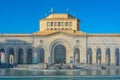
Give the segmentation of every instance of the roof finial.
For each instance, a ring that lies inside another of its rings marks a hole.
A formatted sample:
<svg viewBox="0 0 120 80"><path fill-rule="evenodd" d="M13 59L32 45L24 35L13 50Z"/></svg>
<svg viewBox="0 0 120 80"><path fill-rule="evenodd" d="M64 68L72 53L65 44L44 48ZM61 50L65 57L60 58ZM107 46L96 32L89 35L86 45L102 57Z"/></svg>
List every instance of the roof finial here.
<svg viewBox="0 0 120 80"><path fill-rule="evenodd" d="M50 9L50 14L53 14L54 12L53 8Z"/></svg>
<svg viewBox="0 0 120 80"><path fill-rule="evenodd" d="M69 8L67 8L66 11L66 13L69 13Z"/></svg>

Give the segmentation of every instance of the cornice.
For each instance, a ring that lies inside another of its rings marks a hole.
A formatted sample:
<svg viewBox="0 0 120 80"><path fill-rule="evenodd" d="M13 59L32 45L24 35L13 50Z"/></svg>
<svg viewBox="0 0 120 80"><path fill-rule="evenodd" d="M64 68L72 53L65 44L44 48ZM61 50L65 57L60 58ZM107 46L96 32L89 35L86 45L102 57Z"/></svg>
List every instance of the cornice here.
<svg viewBox="0 0 120 80"><path fill-rule="evenodd" d="M91 37L120 37L120 34L89 34L86 36Z"/></svg>

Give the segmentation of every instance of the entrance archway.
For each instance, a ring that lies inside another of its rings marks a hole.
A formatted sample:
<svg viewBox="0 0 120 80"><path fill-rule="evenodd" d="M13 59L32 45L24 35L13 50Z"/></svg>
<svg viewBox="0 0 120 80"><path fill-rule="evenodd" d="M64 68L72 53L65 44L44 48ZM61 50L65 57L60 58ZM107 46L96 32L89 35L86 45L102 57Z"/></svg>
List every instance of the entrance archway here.
<svg viewBox="0 0 120 80"><path fill-rule="evenodd" d="M24 60L23 55L23 49L21 48L19 49L18 50L18 64L23 64L23 58Z"/></svg>
<svg viewBox="0 0 120 80"><path fill-rule="evenodd" d="M118 47L115 51L115 53L116 65L119 65L119 51Z"/></svg>
<svg viewBox="0 0 120 80"><path fill-rule="evenodd" d="M1 48L3 49L0 49L0 63L5 63L5 49Z"/></svg>
<svg viewBox="0 0 120 80"><path fill-rule="evenodd" d="M101 49L99 47L96 52L96 62L97 64L101 64Z"/></svg>
<svg viewBox="0 0 120 80"><path fill-rule="evenodd" d="M43 49L42 47L38 49L38 63L44 63L44 59L45 55L44 57L45 53L44 47Z"/></svg>
<svg viewBox="0 0 120 80"><path fill-rule="evenodd" d="M92 49L90 47L87 51L87 62L88 64L92 64Z"/></svg>
<svg viewBox="0 0 120 80"><path fill-rule="evenodd" d="M75 48L74 53L74 63L79 63L80 61L80 52L79 48Z"/></svg>
<svg viewBox="0 0 120 80"><path fill-rule="evenodd" d="M63 45L59 44L60 45L56 45L54 49L54 62L55 64L66 63L66 49Z"/></svg>
<svg viewBox="0 0 120 80"><path fill-rule="evenodd" d="M27 51L27 64L32 64L32 49L30 47Z"/></svg>
<svg viewBox="0 0 120 80"><path fill-rule="evenodd" d="M110 65L110 48L107 48L106 53L106 58L105 56L106 60L106 64L109 65Z"/></svg>
<svg viewBox="0 0 120 80"><path fill-rule="evenodd" d="M15 58L14 53L14 49L10 48L8 51L9 57L9 62L10 64L14 64L15 60L14 62Z"/></svg>

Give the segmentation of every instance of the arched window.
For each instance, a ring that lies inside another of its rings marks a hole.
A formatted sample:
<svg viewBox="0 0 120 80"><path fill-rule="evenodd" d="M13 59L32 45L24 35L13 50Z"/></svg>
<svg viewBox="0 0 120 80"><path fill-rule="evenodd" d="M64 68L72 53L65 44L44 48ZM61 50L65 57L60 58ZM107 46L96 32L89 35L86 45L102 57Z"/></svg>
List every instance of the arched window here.
<svg viewBox="0 0 120 80"><path fill-rule="evenodd" d="M24 58L23 54L23 50L24 49L20 48L18 50L18 64L23 64L23 60Z"/></svg>
<svg viewBox="0 0 120 80"><path fill-rule="evenodd" d="M116 60L116 65L119 65L119 56L120 58L119 54L120 56L119 49L118 47L115 51L115 60L116 58L115 62Z"/></svg>
<svg viewBox="0 0 120 80"><path fill-rule="evenodd" d="M87 51L87 62L88 64L92 64L92 49L90 47Z"/></svg>
<svg viewBox="0 0 120 80"><path fill-rule="evenodd" d="M79 48L75 48L74 53L74 63L79 63L80 61L80 52Z"/></svg>
<svg viewBox="0 0 120 80"><path fill-rule="evenodd" d="M44 48L39 48L38 51L38 63L44 63L44 58L45 52Z"/></svg>
<svg viewBox="0 0 120 80"><path fill-rule="evenodd" d="M101 50L102 49L98 48L96 54L96 62L97 64L101 64Z"/></svg>
<svg viewBox="0 0 120 80"><path fill-rule="evenodd" d="M30 47L27 51L27 64L32 64L32 49Z"/></svg>
<svg viewBox="0 0 120 80"><path fill-rule="evenodd" d="M110 65L110 60L111 62L110 55L111 57L110 52L110 48L107 48L106 51L106 55L105 56L106 60L106 64L109 65Z"/></svg>
<svg viewBox="0 0 120 80"><path fill-rule="evenodd" d="M15 59L14 55L14 51L11 47L8 51L9 57L9 62L10 64L14 64L15 62L14 63Z"/></svg>
<svg viewBox="0 0 120 80"><path fill-rule="evenodd" d="M1 49L0 50L0 63L5 63L5 49L3 48Z"/></svg>

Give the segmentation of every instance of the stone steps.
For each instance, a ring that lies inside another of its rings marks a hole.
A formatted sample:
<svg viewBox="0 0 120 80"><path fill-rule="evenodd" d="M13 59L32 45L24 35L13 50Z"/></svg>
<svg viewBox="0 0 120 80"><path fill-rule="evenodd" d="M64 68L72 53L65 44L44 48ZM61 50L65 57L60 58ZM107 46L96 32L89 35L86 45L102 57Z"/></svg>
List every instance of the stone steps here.
<svg viewBox="0 0 120 80"><path fill-rule="evenodd" d="M21 64L17 65L17 68L26 68L33 69L37 69L41 70L42 69L46 69L47 68L47 64L42 63L40 64Z"/></svg>

